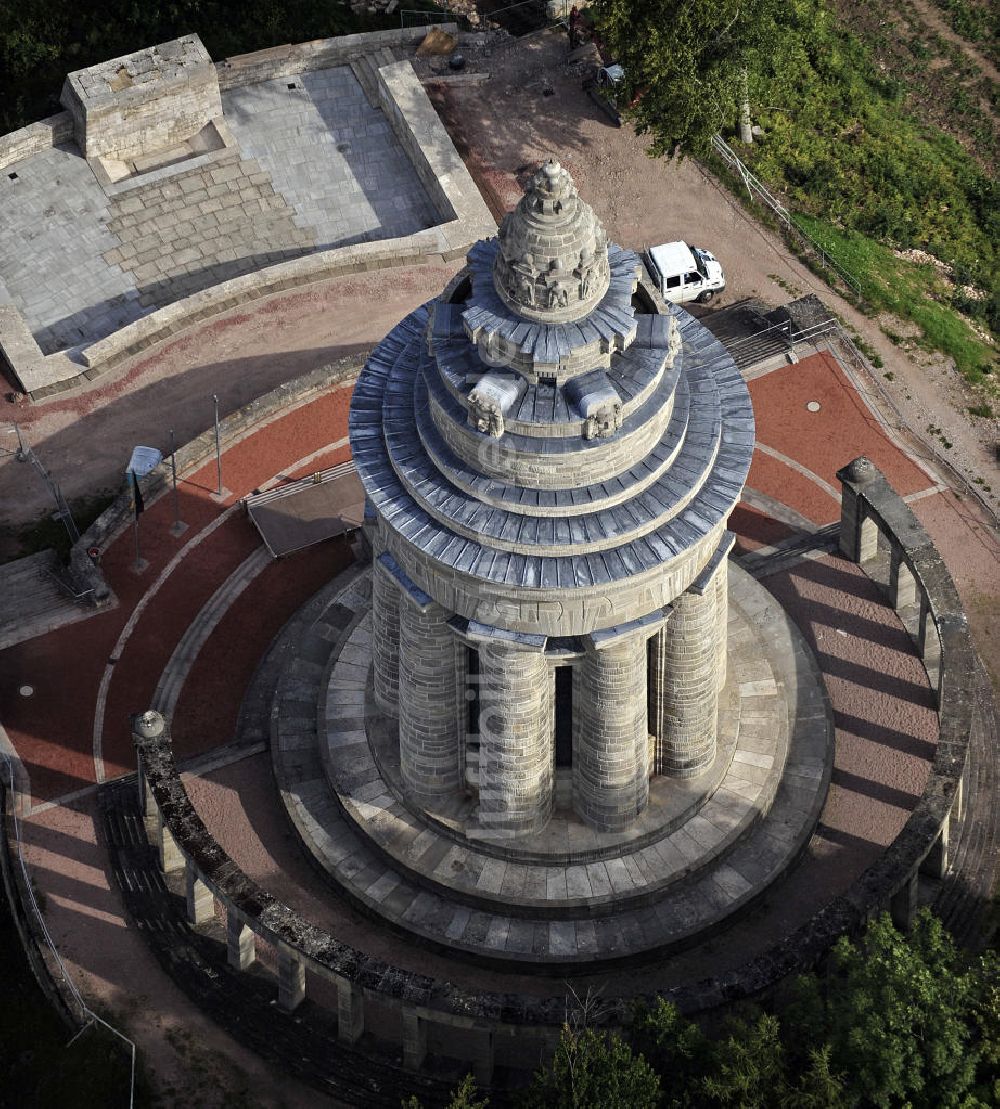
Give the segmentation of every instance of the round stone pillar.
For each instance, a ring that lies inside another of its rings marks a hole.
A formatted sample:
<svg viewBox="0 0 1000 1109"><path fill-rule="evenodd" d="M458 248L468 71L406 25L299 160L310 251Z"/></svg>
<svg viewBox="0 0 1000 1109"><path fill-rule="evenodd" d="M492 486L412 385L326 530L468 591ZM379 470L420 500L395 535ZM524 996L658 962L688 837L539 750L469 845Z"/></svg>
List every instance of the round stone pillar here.
<svg viewBox="0 0 1000 1109"><path fill-rule="evenodd" d="M710 582L703 592L686 591L673 601L673 611L663 636L662 680L659 745L662 758L661 772L670 776L683 778L695 776L711 765L715 758L719 683L718 673L720 653L717 594Z"/></svg>
<svg viewBox="0 0 1000 1109"><path fill-rule="evenodd" d="M553 673L542 653L504 642L485 642L479 647L480 687L480 761L479 820L484 829L516 835L541 831L550 818L553 802L554 749L553 716Z"/></svg>
<svg viewBox="0 0 1000 1109"><path fill-rule="evenodd" d="M374 564L372 598L372 637L374 694L376 703L381 711L394 717L399 714L400 590L398 583L376 560Z"/></svg>
<svg viewBox="0 0 1000 1109"><path fill-rule="evenodd" d="M599 831L619 831L628 827L645 808L648 796L647 649L645 636L637 635L587 652L574 671L573 704L573 792L575 812L587 823Z"/></svg>
<svg viewBox="0 0 1000 1109"><path fill-rule="evenodd" d="M722 558L712 582L715 593L717 652L717 685L720 692L725 684L727 673L728 619L728 558Z"/></svg>
<svg viewBox="0 0 1000 1109"><path fill-rule="evenodd" d="M459 651L464 649L448 626L449 612L434 602L421 607L404 598L399 604L399 722L400 766L404 784L415 794L426 797L443 797L457 792L461 779L460 730L464 724L466 705L459 697Z"/></svg>

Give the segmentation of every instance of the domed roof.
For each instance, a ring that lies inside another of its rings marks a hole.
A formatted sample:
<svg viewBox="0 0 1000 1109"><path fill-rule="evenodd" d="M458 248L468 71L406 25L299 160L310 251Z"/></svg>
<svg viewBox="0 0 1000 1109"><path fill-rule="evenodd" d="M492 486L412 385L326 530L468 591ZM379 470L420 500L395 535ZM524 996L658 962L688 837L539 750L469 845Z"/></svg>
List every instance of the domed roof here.
<svg viewBox="0 0 1000 1109"><path fill-rule="evenodd" d="M549 160L531 178L528 188L515 210L503 217L498 236L499 244L493 274L496 291L503 301L520 316L537 322L566 322L585 317L607 291L610 278L606 235L590 206L580 199L570 174L555 160Z"/></svg>

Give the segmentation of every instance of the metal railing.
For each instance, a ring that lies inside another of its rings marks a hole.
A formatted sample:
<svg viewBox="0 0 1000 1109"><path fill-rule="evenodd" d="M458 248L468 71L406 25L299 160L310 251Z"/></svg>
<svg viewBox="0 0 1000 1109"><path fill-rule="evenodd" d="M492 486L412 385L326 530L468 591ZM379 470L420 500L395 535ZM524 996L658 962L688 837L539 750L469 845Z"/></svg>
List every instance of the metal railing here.
<svg viewBox="0 0 1000 1109"><path fill-rule="evenodd" d="M796 222L793 215L749 169L720 135L715 134L711 140L712 149L743 183L751 197L766 205L778 218L787 233L794 233L805 248L817 256L821 265L830 270L858 297L862 296L861 288L856 278L831 256L825 248Z"/></svg>
<svg viewBox="0 0 1000 1109"><path fill-rule="evenodd" d="M136 1050L135 1043L107 1021L90 1009L70 976L48 929L36 897L22 843L20 823L17 810L17 788L13 759L0 749L0 765L6 769L6 782L0 776L0 791L5 792L9 801L9 818L13 826L13 844L20 873L21 905L30 908L35 932L42 938L58 970L59 979L56 986L73 1005L80 1026L65 1046L69 1047L93 1025L100 1025L128 1046L130 1055L129 1108L134 1107ZM6 828L0 822L0 835L6 836ZM17 911L12 903L11 912Z"/></svg>
<svg viewBox="0 0 1000 1109"><path fill-rule="evenodd" d="M442 10L433 11L421 9L399 9L400 19L400 28L404 29L408 26L412 27L452 21L452 14L446 4ZM408 20L407 17L413 17Z"/></svg>

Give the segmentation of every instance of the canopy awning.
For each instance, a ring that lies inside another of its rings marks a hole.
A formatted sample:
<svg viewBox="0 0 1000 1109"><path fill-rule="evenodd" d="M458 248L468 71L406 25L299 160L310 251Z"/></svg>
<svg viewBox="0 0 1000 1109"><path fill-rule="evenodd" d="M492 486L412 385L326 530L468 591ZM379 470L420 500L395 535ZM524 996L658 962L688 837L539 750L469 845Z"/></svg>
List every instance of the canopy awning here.
<svg viewBox="0 0 1000 1109"><path fill-rule="evenodd" d="M259 531L268 550L277 558L359 527L364 519L365 494L353 460L267 491L248 495L244 500L250 519Z"/></svg>

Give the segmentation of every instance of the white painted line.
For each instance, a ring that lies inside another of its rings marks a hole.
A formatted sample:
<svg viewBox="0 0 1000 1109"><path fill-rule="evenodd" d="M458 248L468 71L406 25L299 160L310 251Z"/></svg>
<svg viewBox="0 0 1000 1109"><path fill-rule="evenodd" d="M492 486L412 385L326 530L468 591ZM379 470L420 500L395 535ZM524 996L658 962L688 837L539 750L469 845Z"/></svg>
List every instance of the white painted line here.
<svg viewBox="0 0 1000 1109"><path fill-rule="evenodd" d="M756 448L764 454L782 462L824 490L839 504L841 499L841 494L836 488L797 461L757 440Z"/></svg>
<svg viewBox="0 0 1000 1109"><path fill-rule="evenodd" d="M111 658L118 661L126 644L146 608L187 554L212 534L224 523L243 507L237 502L225 510L181 547L163 569L153 584L140 599L119 636L112 651ZM102 676L99 688L94 720L92 745L96 782L101 783L106 780L103 752L103 731L108 693L115 666L115 662L109 662Z"/></svg>

